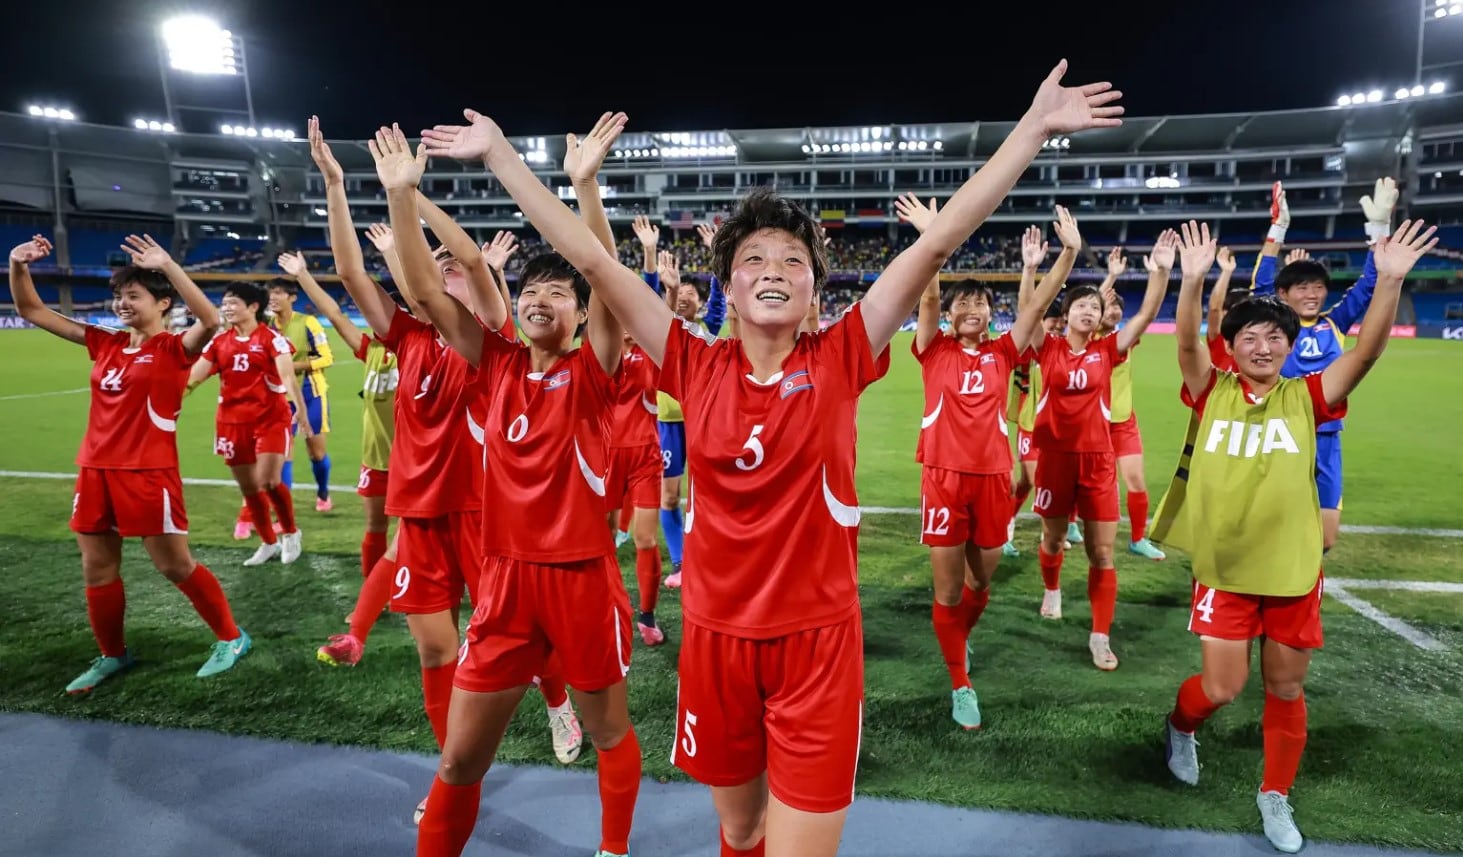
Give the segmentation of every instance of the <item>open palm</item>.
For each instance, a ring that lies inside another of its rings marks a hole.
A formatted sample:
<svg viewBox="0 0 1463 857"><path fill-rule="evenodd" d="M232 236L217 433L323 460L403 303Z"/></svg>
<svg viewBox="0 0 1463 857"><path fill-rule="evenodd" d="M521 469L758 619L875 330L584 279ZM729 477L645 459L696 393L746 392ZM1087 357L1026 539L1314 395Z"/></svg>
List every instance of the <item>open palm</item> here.
<svg viewBox="0 0 1463 857"><path fill-rule="evenodd" d="M41 235L35 235L32 240L19 245L12 249L10 257L11 259L24 264L31 264L48 256L53 249L50 241Z"/></svg>
<svg viewBox="0 0 1463 857"><path fill-rule="evenodd" d="M169 253L159 245L148 235L139 236L135 235L128 235L122 247L129 255L133 265L149 270L161 270L171 259Z"/></svg>
<svg viewBox="0 0 1463 857"><path fill-rule="evenodd" d="M449 157L462 160L485 159L498 147L508 145L501 129L491 118L469 108L463 111L469 125L439 125L423 131L422 142L429 155Z"/></svg>
<svg viewBox="0 0 1463 857"><path fill-rule="evenodd" d="M1113 89L1110 82L1102 82L1073 87L1062 86L1062 79L1068 68L1067 60L1062 59L1039 87L1028 113L1040 123L1045 135L1075 132L1091 128L1120 126L1124 108L1113 103L1122 98L1122 92Z"/></svg>
<svg viewBox="0 0 1463 857"><path fill-rule="evenodd" d="M936 198L931 197L928 207L923 203L912 193L905 193L895 200L896 212L899 218L909 223L920 233L924 233L929 226L934 220L938 211Z"/></svg>
<svg viewBox="0 0 1463 857"><path fill-rule="evenodd" d="M1375 266L1379 275L1400 278L1405 277L1421 257L1437 246L1438 240L1435 236L1437 226L1432 226L1423 231L1424 221L1403 221L1391 236L1380 239L1374 247L1373 254Z"/></svg>
<svg viewBox="0 0 1463 857"><path fill-rule="evenodd" d="M335 158L328 144L323 137L318 116L312 115L308 121L308 137L312 159L328 184L343 181L343 169Z"/></svg>
<svg viewBox="0 0 1463 857"><path fill-rule="evenodd" d="M425 146L419 146L417 154L413 155L404 135L398 125L391 128L382 127L378 130L374 139L368 142L368 147L375 161L378 177L386 190L416 188L424 172L427 156Z"/></svg>
<svg viewBox="0 0 1463 857"><path fill-rule="evenodd" d="M571 133L566 135L566 152L563 166L572 181L585 181L593 179L599 170L613 143L623 130L627 119L626 114L605 112L599 119L589 134L582 139Z"/></svg>

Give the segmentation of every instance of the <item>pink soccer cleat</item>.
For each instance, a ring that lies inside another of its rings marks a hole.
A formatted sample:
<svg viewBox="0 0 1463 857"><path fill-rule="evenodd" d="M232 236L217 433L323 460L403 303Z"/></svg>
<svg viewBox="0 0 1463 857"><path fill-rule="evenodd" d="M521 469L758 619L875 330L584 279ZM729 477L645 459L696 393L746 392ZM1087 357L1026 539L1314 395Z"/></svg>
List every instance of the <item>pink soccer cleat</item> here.
<svg viewBox="0 0 1463 857"><path fill-rule="evenodd" d="M253 534L253 526L251 522L242 520L237 520L233 532L233 538L236 540L248 540Z"/></svg>
<svg viewBox="0 0 1463 857"><path fill-rule="evenodd" d="M333 503L331 499L327 498L317 498L315 504L315 510L320 513L329 512L333 510Z"/></svg>

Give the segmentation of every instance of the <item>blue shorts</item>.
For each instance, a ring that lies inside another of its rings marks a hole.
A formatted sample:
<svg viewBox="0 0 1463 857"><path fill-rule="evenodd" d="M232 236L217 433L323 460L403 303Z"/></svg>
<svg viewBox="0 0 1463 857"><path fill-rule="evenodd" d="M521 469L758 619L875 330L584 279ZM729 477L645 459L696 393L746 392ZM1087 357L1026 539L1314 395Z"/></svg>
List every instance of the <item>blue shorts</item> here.
<svg viewBox="0 0 1463 857"><path fill-rule="evenodd" d="M1323 432L1316 435L1316 479L1321 509L1339 510L1341 506L1343 481L1342 470L1342 450L1339 432Z"/></svg>
<svg viewBox="0 0 1463 857"><path fill-rule="evenodd" d="M317 434L321 434L330 432L328 398L314 396L302 390L302 394L307 412L307 416L313 432ZM291 425L291 435L298 434L298 423L292 420ZM293 418L294 410L293 403L291 403L291 413Z"/></svg>
<svg viewBox="0 0 1463 857"><path fill-rule="evenodd" d="M686 454L684 422L658 422L659 441L661 452L664 478L679 477L684 474Z"/></svg>

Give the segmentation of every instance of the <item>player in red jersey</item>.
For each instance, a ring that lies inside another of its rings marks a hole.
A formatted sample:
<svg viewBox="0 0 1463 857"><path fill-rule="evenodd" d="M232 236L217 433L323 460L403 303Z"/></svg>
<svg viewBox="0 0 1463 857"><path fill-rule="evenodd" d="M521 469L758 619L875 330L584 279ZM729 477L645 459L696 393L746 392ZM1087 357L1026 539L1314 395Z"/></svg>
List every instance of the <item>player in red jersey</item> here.
<svg viewBox="0 0 1463 857"><path fill-rule="evenodd" d="M240 489L262 544L243 564L256 567L278 556L285 565L297 560L301 551L301 534L296 524L290 488L282 483L281 472L292 448L291 422L297 423L307 438L312 432L294 374L291 343L264 321L269 296L262 284L240 281L227 286L220 306L227 327L210 340L192 370L188 385L190 391L216 372L220 376L214 452L223 457ZM272 507L282 530L277 537L270 517Z"/></svg>
<svg viewBox="0 0 1463 857"><path fill-rule="evenodd" d="M93 363L88 421L77 460L78 473L70 522L80 550L88 618L101 653L66 689L68 693L84 693L135 664L124 634L125 593L120 573L123 538L140 537L155 567L187 597L218 640L198 676L212 676L232 668L251 648L251 637L235 624L227 598L215 576L191 555L176 444L176 423L189 370L218 324L218 311L175 261L149 236L129 236L124 247L133 262L112 275L113 308L126 331L82 324L47 308L37 294L28 266L50 255L53 245L40 234L10 251L9 279L14 301L22 319L69 342L85 346ZM197 321L183 333L168 332L168 315L180 296Z"/></svg>
<svg viewBox="0 0 1463 857"><path fill-rule="evenodd" d="M606 504L613 530L623 504L632 507L631 526L636 553L636 577L639 593L638 633L646 646L653 646L665 643L665 635L654 619L662 568L656 534L659 522L662 464L656 420L657 406L658 368L629 335L625 333L620 376L615 399L610 446L610 463L606 485Z"/></svg>
<svg viewBox="0 0 1463 857"><path fill-rule="evenodd" d="M558 656L596 749L602 814L599 857L626 855L641 771L641 752L629 715L625 680L631 655L629 602L614 554L606 486L614 404L626 381L620 371L623 329L598 298L591 299L585 279L555 252L531 259L520 275L517 319L529 344L497 335L434 285L422 290L423 311L471 366L487 406L486 491L496 513L483 519L484 573L454 692L448 740L419 832L417 853L423 857L460 854L476 822L482 781L519 700L552 651ZM427 245L416 224L414 193L426 162L429 139L412 155L399 131L382 130L372 144L408 275ZM624 116L605 113L582 142L570 133L564 163L595 244L612 253L615 243L599 195L597 170L624 126ZM636 276L640 293L664 309L666 304ZM573 346L578 327L585 328L579 348Z"/></svg>
<svg viewBox="0 0 1463 857"><path fill-rule="evenodd" d="M1043 379L1043 391L1037 405L1036 440L1042 450L1036 473L1034 509L1043 519L1039 561L1046 591L1041 612L1044 617L1060 618L1060 571L1064 553L1063 542L1074 510L1085 523L1085 547L1089 562L1088 591L1093 613L1089 647L1094 665L1103 670L1114 670L1119 663L1110 646L1110 630L1116 602L1117 581L1112 552L1118 518L1118 493L1110 426L1112 373L1153 320L1163 300L1178 238L1170 229L1159 238L1152 253L1149 280L1142 305L1124 327L1113 336L1096 338L1106 308L1098 288L1090 285L1068 289L1062 304L1067 330L1065 338L1038 333L1034 342ZM1065 247L1081 247L1081 236L1072 224L1061 224L1058 231Z"/></svg>
<svg viewBox="0 0 1463 857"><path fill-rule="evenodd" d="M1033 300L1023 305L1010 331L993 339L989 335L993 301L989 288L974 280L961 280L946 290L943 307L952 333L940 331L941 287L937 274L921 297L912 352L921 365L925 404L915 459L922 463L921 542L930 547L934 587L932 624L952 685L952 718L967 730L981 727L978 699L969 679L968 639L989 602L991 582L1010 521L1012 455L1006 419L1006 403L1013 366L1030 356L1027 346L1040 323L1042 308L1051 301L1075 261L1076 248L1066 246ZM937 214L933 198L928 208L910 193L895 202L898 213L922 234ZM1059 222L1072 219L1064 207L1055 209Z"/></svg>
<svg viewBox="0 0 1463 857"><path fill-rule="evenodd" d="M753 191L715 235L715 272L738 311L740 339L711 340L694 333L593 235L529 169L489 117L467 110L468 126L441 126L424 134L431 152L484 160L536 228L583 274L661 369L661 388L683 403L688 438L686 563L706 571L687 578L683 592L684 619L674 763L712 788L722 832L722 853L818 857L835 853L854 788L862 710L862 635L857 586L857 537L860 514L854 488L856 402L861 391L887 371L887 346L941 266L999 203L1052 134L1120 122L1107 84L1063 89L1064 60L1041 86L1031 108L999 150L952 197L917 241L897 256L858 304L819 333L798 335L814 293L827 277L827 260L812 216L769 190Z"/></svg>

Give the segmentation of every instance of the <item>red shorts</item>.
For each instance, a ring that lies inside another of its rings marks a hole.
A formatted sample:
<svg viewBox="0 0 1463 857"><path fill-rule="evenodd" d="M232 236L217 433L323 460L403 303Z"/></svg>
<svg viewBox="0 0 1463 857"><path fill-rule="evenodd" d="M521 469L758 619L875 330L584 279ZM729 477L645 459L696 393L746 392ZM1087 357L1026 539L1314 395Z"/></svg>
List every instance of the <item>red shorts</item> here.
<svg viewBox="0 0 1463 857"><path fill-rule="evenodd" d="M841 810L852 804L862 725L863 689L863 634L859 613L841 623L764 640L732 637L683 621L680 655L676 729L671 762L699 782L715 787L739 786L766 772L770 793L796 810L821 813Z"/></svg>
<svg viewBox="0 0 1463 857"><path fill-rule="evenodd" d="M529 684L544 672L551 651L556 656L565 683L583 692L597 692L624 680L631 660L630 603L615 556L609 555L584 561L551 565L497 557L485 559L479 586L480 594L459 657L454 686L473 692L493 692Z"/></svg>
<svg viewBox="0 0 1463 857"><path fill-rule="evenodd" d="M607 511L618 511L628 495L632 508L656 509L660 508L661 484L663 464L658 441L635 447L615 447L610 449L610 463L606 480L605 500Z"/></svg>
<svg viewBox="0 0 1463 857"><path fill-rule="evenodd" d="M1323 645L1323 635L1320 611L1325 579L1319 576L1315 586L1307 595L1284 597L1235 593L1211 588L1194 581L1189 630L1202 636L1225 640L1251 640L1262 635L1297 649L1316 649Z"/></svg>
<svg viewBox="0 0 1463 857"><path fill-rule="evenodd" d="M372 497L385 497L387 493L388 477L388 471L371 468L363 465L360 470L357 489L357 494L363 498Z"/></svg>
<svg viewBox="0 0 1463 857"><path fill-rule="evenodd" d="M1036 445L1033 434L1018 427L1018 439L1017 446L1018 460L1022 462L1038 462L1039 451Z"/></svg>
<svg viewBox="0 0 1463 857"><path fill-rule="evenodd" d="M1132 456L1141 456L1143 452L1141 436L1135 413L1126 420L1120 423L1110 423L1110 436L1115 458L1122 458Z"/></svg>
<svg viewBox="0 0 1463 857"><path fill-rule="evenodd" d="M401 518L397 530L397 570L393 579L390 603L392 611L409 614L429 614L451 609L461 602L464 585L476 604L476 590L481 562L480 538L481 512L473 511L451 513L433 518Z"/></svg>
<svg viewBox="0 0 1463 857"><path fill-rule="evenodd" d="M177 468L164 468L137 470L100 469L82 467L78 473L69 528L78 534L101 534L115 532L123 537L145 537L163 535L187 535L188 526L180 474Z"/></svg>
<svg viewBox="0 0 1463 857"><path fill-rule="evenodd" d="M260 454L281 454L288 457L292 448L291 429L293 423L287 420L262 424L246 423L216 423L215 454L223 456L227 465L231 467L254 464Z"/></svg>
<svg viewBox="0 0 1463 857"><path fill-rule="evenodd" d="M922 525L921 544L933 547L954 547L971 543L980 548L997 548L1005 544L1012 503L1010 473L978 475L925 465L922 469Z"/></svg>
<svg viewBox="0 0 1463 857"><path fill-rule="evenodd" d="M1081 518L1088 522L1116 522L1120 516L1114 457L1113 453L1078 453L1047 450L1042 455L1035 474L1033 511L1043 518L1068 518L1074 507Z"/></svg>

